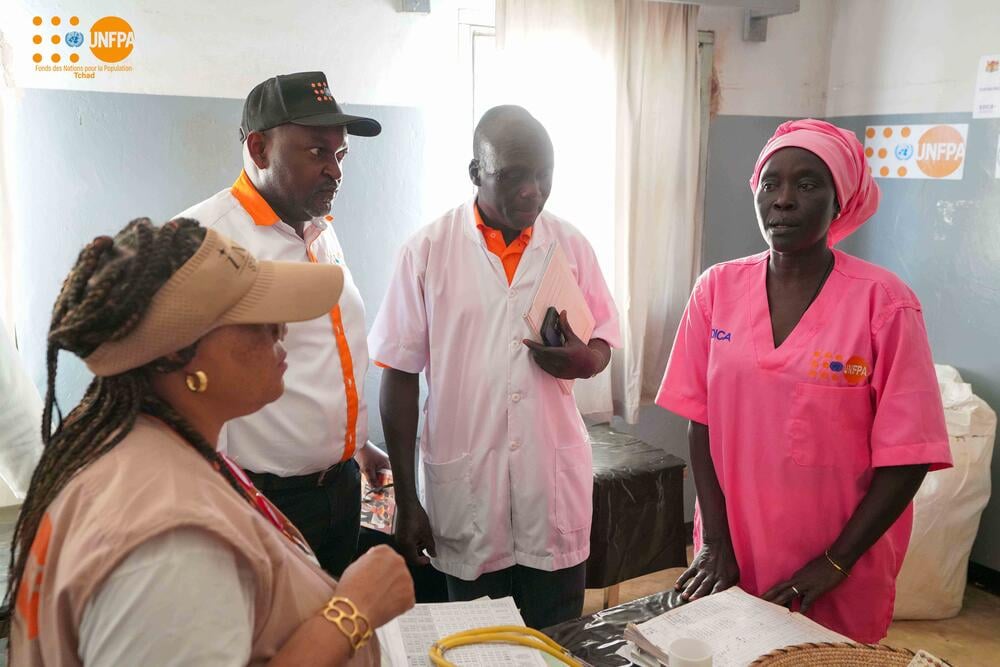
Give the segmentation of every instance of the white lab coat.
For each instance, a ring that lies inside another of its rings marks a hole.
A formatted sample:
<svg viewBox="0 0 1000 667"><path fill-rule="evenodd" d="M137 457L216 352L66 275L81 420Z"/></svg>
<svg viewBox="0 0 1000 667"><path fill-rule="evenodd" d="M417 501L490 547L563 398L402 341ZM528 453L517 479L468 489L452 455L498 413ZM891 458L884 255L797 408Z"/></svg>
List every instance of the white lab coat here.
<svg viewBox="0 0 1000 667"><path fill-rule="evenodd" d="M547 250L554 241L560 243L597 322L592 336L620 347L617 312L591 245L574 227L546 211L540 215L510 287L499 258L489 252L476 225L471 200L419 231L402 247L396 270L368 339L374 361L411 374L425 371L429 391L420 446L419 486L433 531L437 555L432 562L440 571L467 580L517 564L548 571L572 567L587 559L592 509L592 468L589 438L573 396L562 393L557 381L539 368L521 341L534 335L523 320L543 268Z"/></svg>

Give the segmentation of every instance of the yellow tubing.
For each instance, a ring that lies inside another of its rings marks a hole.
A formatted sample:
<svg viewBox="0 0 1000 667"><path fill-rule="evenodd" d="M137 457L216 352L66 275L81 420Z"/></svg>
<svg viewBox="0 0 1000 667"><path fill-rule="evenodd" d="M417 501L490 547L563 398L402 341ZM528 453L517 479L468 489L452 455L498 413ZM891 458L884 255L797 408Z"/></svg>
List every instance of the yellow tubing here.
<svg viewBox="0 0 1000 667"><path fill-rule="evenodd" d="M436 667L457 667L443 656L446 651L462 646L483 643L502 643L524 646L545 652L569 667L582 667L581 663L574 659L565 649L545 635L533 629L522 626L493 626L463 631L443 638L434 643L429 650L429 658Z"/></svg>

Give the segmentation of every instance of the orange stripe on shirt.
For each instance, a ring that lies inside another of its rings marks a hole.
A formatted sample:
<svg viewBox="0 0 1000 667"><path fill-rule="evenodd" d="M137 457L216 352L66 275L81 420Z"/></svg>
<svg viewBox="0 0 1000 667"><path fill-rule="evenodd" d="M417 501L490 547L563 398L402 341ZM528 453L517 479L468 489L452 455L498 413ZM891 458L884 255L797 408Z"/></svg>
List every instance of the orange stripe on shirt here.
<svg viewBox="0 0 1000 667"><path fill-rule="evenodd" d="M339 303L329 312L333 331L336 341L341 365L347 408L347 422L345 431L344 453L341 461L346 461L350 459L356 450L357 424L359 408L359 400L354 375L353 362L349 346L345 334ZM306 249L310 262L317 263L317 259L310 249Z"/></svg>
<svg viewBox="0 0 1000 667"><path fill-rule="evenodd" d="M39 632L40 593L44 578L44 567L47 560L47 554L52 534L52 524L50 516L47 512L42 517L29 553L29 560L21 579L16 604L16 611L24 620L29 640L37 639Z"/></svg>
<svg viewBox="0 0 1000 667"><path fill-rule="evenodd" d="M257 226L272 226L281 219L257 190L244 170L243 170L231 189L232 194L251 217Z"/></svg>

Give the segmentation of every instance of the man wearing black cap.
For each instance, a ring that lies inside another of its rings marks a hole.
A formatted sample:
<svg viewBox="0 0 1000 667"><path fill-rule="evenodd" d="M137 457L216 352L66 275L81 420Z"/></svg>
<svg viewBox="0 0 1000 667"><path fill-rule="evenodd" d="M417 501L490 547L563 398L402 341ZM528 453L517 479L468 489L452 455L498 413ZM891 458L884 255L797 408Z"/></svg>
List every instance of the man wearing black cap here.
<svg viewBox="0 0 1000 667"><path fill-rule="evenodd" d="M340 264L344 268L345 284L340 302L326 317L289 326L285 343L288 353L284 396L253 415L226 423L219 445L246 470L256 486L296 524L314 550L323 568L338 577L355 554L359 530L360 500L360 467L373 483L378 469L388 468L387 456L368 442L364 384L368 362L364 308L331 223L330 210L343 178L343 163L348 151L348 135L371 137L379 134L382 126L373 119L345 114L333 97L323 72L306 72L273 77L255 87L246 99L239 135L243 145L244 169L232 187L181 213L235 240L260 259Z"/></svg>

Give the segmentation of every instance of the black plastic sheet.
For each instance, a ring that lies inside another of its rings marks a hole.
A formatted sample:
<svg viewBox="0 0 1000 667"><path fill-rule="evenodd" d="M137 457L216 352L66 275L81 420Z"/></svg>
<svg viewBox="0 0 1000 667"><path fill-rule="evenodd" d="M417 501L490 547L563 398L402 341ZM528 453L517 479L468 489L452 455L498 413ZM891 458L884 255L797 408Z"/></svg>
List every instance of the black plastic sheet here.
<svg viewBox="0 0 1000 667"><path fill-rule="evenodd" d="M642 623L682 604L679 594L672 590L658 593L577 619L547 628L543 632L571 652L575 657L595 667L614 667L632 664L627 660L615 654L625 643L623 635L627 623Z"/></svg>
<svg viewBox="0 0 1000 667"><path fill-rule="evenodd" d="M632 436L614 431L604 424L589 428L593 451L594 486L590 557L587 562L587 588L604 588L623 581L669 568L686 565L686 541L683 511L683 472L686 464L683 460Z"/></svg>

